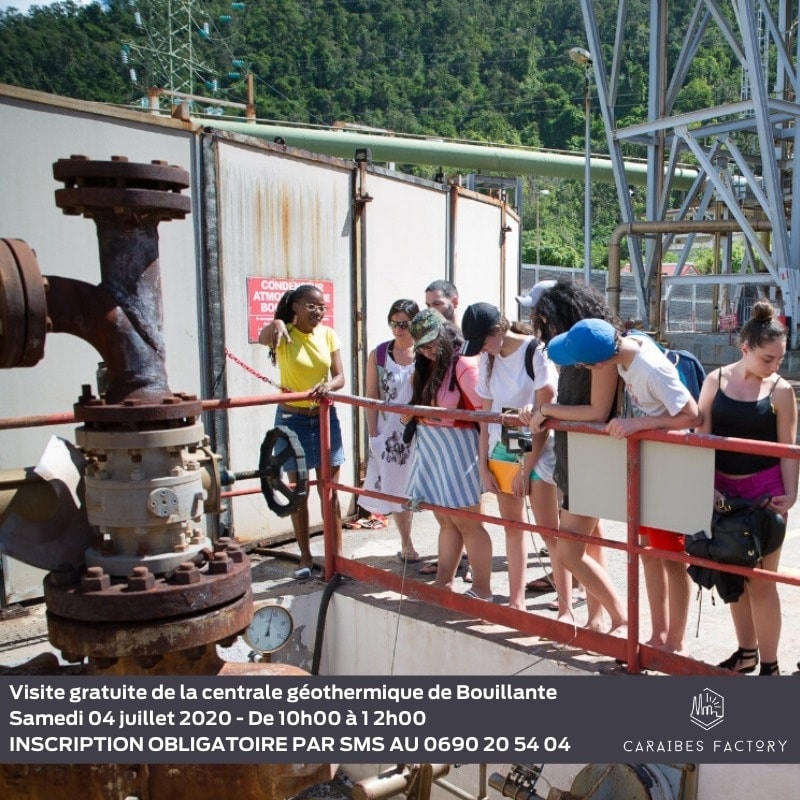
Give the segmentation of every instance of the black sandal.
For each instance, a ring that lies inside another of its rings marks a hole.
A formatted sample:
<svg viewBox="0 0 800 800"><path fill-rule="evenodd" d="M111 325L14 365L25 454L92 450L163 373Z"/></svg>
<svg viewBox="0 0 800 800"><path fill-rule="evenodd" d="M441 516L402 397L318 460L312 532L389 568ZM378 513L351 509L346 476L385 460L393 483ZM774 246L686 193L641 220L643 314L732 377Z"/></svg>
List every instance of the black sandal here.
<svg viewBox="0 0 800 800"><path fill-rule="evenodd" d="M742 674L748 674L754 672L758 664L758 649L745 649L740 647L728 658L716 665L721 668L726 669Z"/></svg>
<svg viewBox="0 0 800 800"><path fill-rule="evenodd" d="M779 676L780 674L779 666L777 660L772 662L761 662L759 676Z"/></svg>

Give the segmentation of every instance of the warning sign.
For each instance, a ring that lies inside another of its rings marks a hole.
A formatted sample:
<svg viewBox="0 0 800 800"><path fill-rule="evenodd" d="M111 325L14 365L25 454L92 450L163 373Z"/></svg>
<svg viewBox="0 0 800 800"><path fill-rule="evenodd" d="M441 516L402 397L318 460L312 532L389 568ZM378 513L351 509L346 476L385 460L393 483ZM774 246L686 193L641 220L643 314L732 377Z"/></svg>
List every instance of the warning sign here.
<svg viewBox="0 0 800 800"><path fill-rule="evenodd" d="M248 313L248 341L252 343L257 342L259 333L263 327L273 320L276 307L284 293L304 284L309 284L314 286L322 292L327 310L321 323L333 328L334 313L333 296L333 282L328 280L291 279L286 278L255 276L247 276Z"/></svg>
<svg viewBox="0 0 800 800"><path fill-rule="evenodd" d="M734 313L720 315L719 320L719 329L722 331L733 331L737 329L738 325L738 315Z"/></svg>

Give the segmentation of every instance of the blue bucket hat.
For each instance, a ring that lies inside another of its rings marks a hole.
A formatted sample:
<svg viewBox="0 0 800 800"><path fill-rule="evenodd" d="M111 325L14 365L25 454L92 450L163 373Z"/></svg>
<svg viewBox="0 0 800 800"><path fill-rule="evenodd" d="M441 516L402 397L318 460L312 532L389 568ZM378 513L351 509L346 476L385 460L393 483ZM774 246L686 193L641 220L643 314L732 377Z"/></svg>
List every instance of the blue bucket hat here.
<svg viewBox="0 0 800 800"><path fill-rule="evenodd" d="M602 319L592 318L579 321L568 331L557 336L550 340L547 346L547 353L553 362L561 366L571 366L577 364L593 365L606 361L616 354L618 333L614 326Z"/></svg>

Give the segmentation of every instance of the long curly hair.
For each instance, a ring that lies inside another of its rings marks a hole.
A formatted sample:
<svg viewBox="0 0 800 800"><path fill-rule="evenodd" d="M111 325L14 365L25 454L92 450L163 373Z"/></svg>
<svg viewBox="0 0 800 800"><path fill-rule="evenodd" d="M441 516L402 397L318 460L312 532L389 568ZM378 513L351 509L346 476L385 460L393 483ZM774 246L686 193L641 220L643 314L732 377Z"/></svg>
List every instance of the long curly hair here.
<svg viewBox="0 0 800 800"><path fill-rule="evenodd" d="M283 321L287 327L295 321L295 313L293 307L296 302L300 301L306 296L320 291L319 288L309 284L304 284L284 293L278 303L275 310L274 319ZM274 367L277 363L277 357L274 348L270 345L269 352L269 359Z"/></svg>
<svg viewBox="0 0 800 800"><path fill-rule="evenodd" d="M430 359L418 352L415 358L415 364L412 383L412 393L411 404L416 405L435 406L437 394L450 368L458 359L464 341L459 328L450 322L444 321L440 326L438 337L438 348L435 360Z"/></svg>
<svg viewBox="0 0 800 800"><path fill-rule="evenodd" d="M543 293L531 315L531 323L545 344L556 335L566 332L578 321L589 318L605 319L621 333L624 329L623 323L615 313L609 308L600 292L590 286L562 278L557 281L555 285Z"/></svg>

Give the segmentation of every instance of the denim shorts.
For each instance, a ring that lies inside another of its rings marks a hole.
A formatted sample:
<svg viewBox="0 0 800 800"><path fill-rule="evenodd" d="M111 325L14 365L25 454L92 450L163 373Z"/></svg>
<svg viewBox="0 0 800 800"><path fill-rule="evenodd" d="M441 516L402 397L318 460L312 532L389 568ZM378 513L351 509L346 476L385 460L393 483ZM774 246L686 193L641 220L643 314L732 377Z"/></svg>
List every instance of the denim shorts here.
<svg viewBox="0 0 800 800"><path fill-rule="evenodd" d="M275 418L275 425L285 427L292 431L296 436L305 454L306 464L307 469L319 469L321 461L320 417L288 412L281 408L277 408ZM345 459L340 426L336 410L332 405L330 409L330 436L331 440L330 467L338 467L344 463ZM283 468L288 472L297 470L297 460L293 457L286 461ZM283 451L289 445L282 442L276 447L275 456Z"/></svg>

